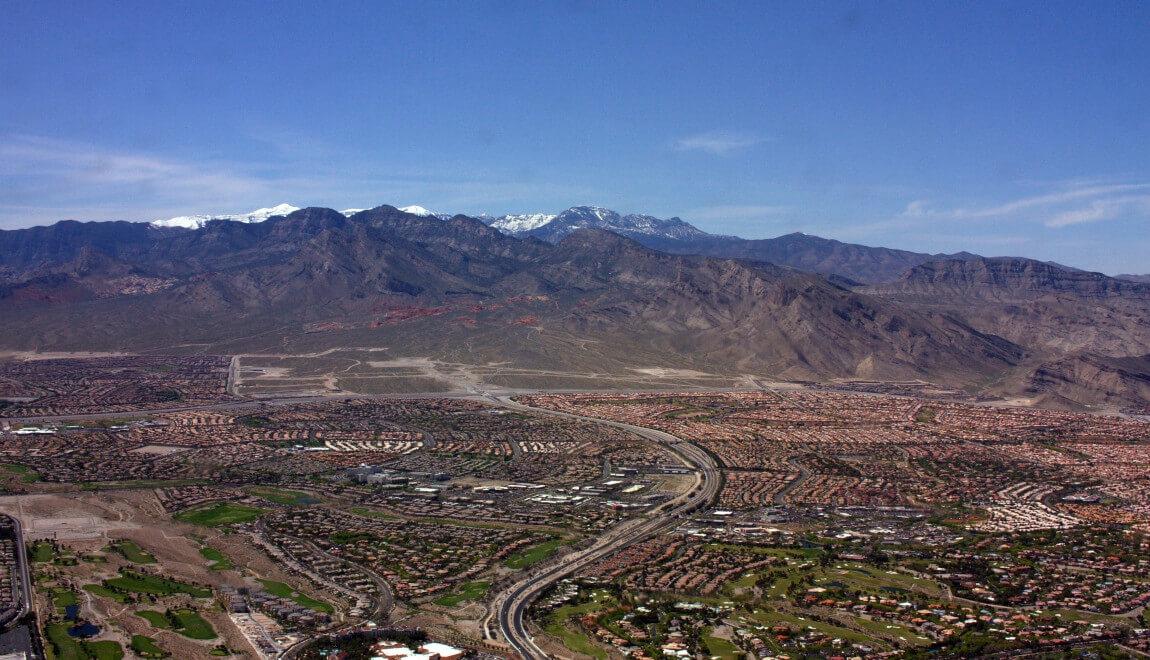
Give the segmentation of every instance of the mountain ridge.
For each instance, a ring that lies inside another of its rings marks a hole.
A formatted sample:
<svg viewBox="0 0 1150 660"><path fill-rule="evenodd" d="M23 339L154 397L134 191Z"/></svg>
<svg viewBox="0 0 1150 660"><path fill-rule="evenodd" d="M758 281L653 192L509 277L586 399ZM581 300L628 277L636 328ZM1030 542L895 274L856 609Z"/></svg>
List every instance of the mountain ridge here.
<svg viewBox="0 0 1150 660"><path fill-rule="evenodd" d="M970 256L916 263L891 282L872 284L794 267L828 255L855 254L851 245L796 233L779 238L771 248L801 255L790 263L653 249L650 233L624 234L567 222L545 240L529 230L520 239L498 230L488 218L415 214L385 205L351 213L313 206L256 222L210 220L195 230L124 222L73 222L0 233L0 348L16 350L177 350L180 345L224 351L307 352L341 346L385 346L399 355L444 355L562 371L575 369L604 374L657 366L730 374L764 373L785 380L922 380L977 390L995 382L1003 395L1023 394L1051 405L1103 405L1150 409L1140 371L1150 348L1150 286L1035 260ZM830 251L813 255L806 251L812 240ZM613 226L626 216L595 215Z"/></svg>
<svg viewBox="0 0 1150 660"><path fill-rule="evenodd" d="M370 334L372 323L388 330L375 339L397 345L446 347L475 336L473 326L443 323L435 309L487 309L475 323L490 326L518 325L521 311L530 311L547 342L563 337L600 342L600 353L590 358L563 351L538 358L556 364L589 359L608 371L634 365L639 354L666 364L688 363L732 370L753 368L808 378L853 376L920 377L934 371L941 380L980 378L1017 363L1025 352L1007 341L985 336L942 314L907 313L886 302L837 286L820 276L774 265L659 252L603 229L578 229L556 243L507 236L478 220L460 215L445 221L384 206L347 216L330 209L307 208L260 223L213 222L194 232L146 230L150 244L106 255L109 271L79 268L76 258L63 263L51 274L68 282L68 291L89 290L92 295L59 301L7 295L0 301L24 321L0 323L10 347L42 349L97 345L119 349L189 342L229 342L228 337L258 334L292 319L278 341L296 342L310 323L332 324ZM98 293L114 286L125 266L155 286L108 295ZM496 332L482 351L507 357L522 348L503 345L507 337ZM491 312L492 302L525 296L550 302L510 305ZM148 318L156 327L139 328L138 318ZM407 315L411 309L424 310L407 322ZM832 342L815 341L823 335L837 338ZM201 320L189 326L187 314Z"/></svg>

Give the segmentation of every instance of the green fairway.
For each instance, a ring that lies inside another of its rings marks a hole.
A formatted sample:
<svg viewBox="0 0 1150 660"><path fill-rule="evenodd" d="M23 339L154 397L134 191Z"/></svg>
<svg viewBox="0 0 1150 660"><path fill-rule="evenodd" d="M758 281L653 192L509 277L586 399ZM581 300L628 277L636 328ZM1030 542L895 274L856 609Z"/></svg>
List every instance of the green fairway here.
<svg viewBox="0 0 1150 660"><path fill-rule="evenodd" d="M332 606L325 602L315 599L295 590L289 584L271 580L265 580L261 579L260 582L269 593L278 597L291 599L300 605L317 611L329 614L333 612Z"/></svg>
<svg viewBox="0 0 1150 660"><path fill-rule="evenodd" d="M217 637L215 630L198 612L190 609L175 609L166 613L152 610L142 610L135 613L146 620L155 628L172 630L188 638L202 640L213 639Z"/></svg>
<svg viewBox="0 0 1150 660"><path fill-rule="evenodd" d="M177 514L174 518L180 521L205 526L219 526L249 522L258 518L264 513L263 509L255 507L227 502L221 502L216 504L192 509Z"/></svg>
<svg viewBox="0 0 1150 660"><path fill-rule="evenodd" d="M489 582L481 581L477 581L464 584L453 593L442 596L434 601L435 604L447 607L454 607L466 602L474 601L484 596L487 592L490 586Z"/></svg>
<svg viewBox="0 0 1150 660"><path fill-rule="evenodd" d="M53 623L45 626L45 636L48 642L48 647L57 660L86 660L88 656L78 640L71 637L68 633L69 623Z"/></svg>
<svg viewBox="0 0 1150 660"><path fill-rule="evenodd" d="M553 555L564 542L560 539L555 538L514 553L505 560L505 564L508 568L517 569L527 568L547 559Z"/></svg>
<svg viewBox="0 0 1150 660"><path fill-rule="evenodd" d="M317 503L319 500L310 494L298 491L262 486L254 486L245 489L249 494L257 496L274 503L291 506L297 506Z"/></svg>
<svg viewBox="0 0 1150 660"><path fill-rule="evenodd" d="M136 614L147 621L154 627L164 629L169 629L173 626L163 612L149 610L136 611Z"/></svg>
<svg viewBox="0 0 1150 660"><path fill-rule="evenodd" d="M907 626L898 623L881 620L856 617L853 624L878 636L891 636L899 638L906 643L917 646L929 646L933 641Z"/></svg>
<svg viewBox="0 0 1150 660"><path fill-rule="evenodd" d="M82 647L86 652L88 657L97 660L120 660L124 657L124 653L120 644L114 641L94 641L92 642L82 642Z"/></svg>
<svg viewBox="0 0 1150 660"><path fill-rule="evenodd" d="M145 658L160 658L167 657L169 654L160 647L152 638L142 635L133 635L131 639L131 649L138 655Z"/></svg>
<svg viewBox="0 0 1150 660"><path fill-rule="evenodd" d="M78 603L77 594L69 589L63 588L53 588L50 592L53 605L62 613L68 605L74 605Z"/></svg>
<svg viewBox="0 0 1150 660"><path fill-rule="evenodd" d="M202 618L198 612L188 609L181 609L172 611L171 618L174 624L173 629L180 634L191 639L207 640L216 638L217 634L209 622Z"/></svg>
<svg viewBox="0 0 1150 660"><path fill-rule="evenodd" d="M213 595L210 588L202 587L172 579L154 575L149 575L123 569L119 577L109 579L104 581L104 586L114 590L163 596L179 593L183 593L199 598L209 598Z"/></svg>
<svg viewBox="0 0 1150 660"><path fill-rule="evenodd" d="M139 545L132 541L127 539L114 542L111 547L116 552L132 563L141 564L152 564L157 562L156 558L151 554L143 550Z"/></svg>
<svg viewBox="0 0 1150 660"><path fill-rule="evenodd" d="M200 547L200 553L202 557L211 562L209 568L214 571L231 570L234 566L229 558L218 550L208 546Z"/></svg>
<svg viewBox="0 0 1150 660"><path fill-rule="evenodd" d="M120 592L114 591L103 585L97 584L85 584L82 588L86 591L94 595L110 599L122 604L129 602L129 597L125 594Z"/></svg>
<svg viewBox="0 0 1150 660"><path fill-rule="evenodd" d="M123 649L116 641L97 641L91 642L79 640L70 636L68 632L70 624L63 622L58 622L45 625L45 636L47 640L47 650L55 660L121 660L124 656Z"/></svg>
<svg viewBox="0 0 1150 660"><path fill-rule="evenodd" d="M722 658L725 660L739 658L744 654L729 640L712 636L709 630L704 632L702 639L709 655Z"/></svg>
<svg viewBox="0 0 1150 660"><path fill-rule="evenodd" d="M572 619L602 609L613 601L609 599L596 599L592 601L578 605L569 605L558 608L550 615L544 628L548 634L561 640L564 646L571 650L600 660L604 660L608 657L607 653L580 630L571 627L566 624Z"/></svg>
<svg viewBox="0 0 1150 660"><path fill-rule="evenodd" d="M761 609L753 612L752 619L766 626L784 625L798 630L813 629L833 638L838 637L853 643L859 643L883 647L889 647L889 645L861 632L820 621L805 616L783 612L771 609Z"/></svg>
<svg viewBox="0 0 1150 660"><path fill-rule="evenodd" d="M386 520L394 520L398 518L393 515L374 509L363 507L353 507L349 510L355 514L360 516Z"/></svg>

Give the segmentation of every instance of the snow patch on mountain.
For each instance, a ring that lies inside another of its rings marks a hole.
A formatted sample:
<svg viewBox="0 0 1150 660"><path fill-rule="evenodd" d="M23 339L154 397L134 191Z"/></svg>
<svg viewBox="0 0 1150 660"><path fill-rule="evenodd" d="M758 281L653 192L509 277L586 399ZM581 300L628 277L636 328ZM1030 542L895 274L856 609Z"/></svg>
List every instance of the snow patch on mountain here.
<svg viewBox="0 0 1150 660"><path fill-rule="evenodd" d="M247 223L255 223L262 222L271 217L287 215L301 209L293 205L284 203L272 207L260 208L248 213L230 214L201 214L175 217L166 219L159 219L151 222L150 224L157 227L173 227L191 229L199 229L212 220L223 220Z"/></svg>
<svg viewBox="0 0 1150 660"><path fill-rule="evenodd" d="M676 239L685 239L706 236L704 232L676 217L663 219L648 215L636 214L622 215L613 210L594 206L576 206L562 212L551 221L532 231L532 235L551 241L558 241L579 229L588 228L602 229L631 237L640 236L652 236Z"/></svg>
<svg viewBox="0 0 1150 660"><path fill-rule="evenodd" d="M487 224L505 234L518 235L546 225L557 217L555 214L535 213L528 214L510 214L491 219Z"/></svg>
<svg viewBox="0 0 1150 660"><path fill-rule="evenodd" d="M398 210L406 213L423 217L435 216L437 214L421 206L415 205L410 205L412 206L400 207Z"/></svg>

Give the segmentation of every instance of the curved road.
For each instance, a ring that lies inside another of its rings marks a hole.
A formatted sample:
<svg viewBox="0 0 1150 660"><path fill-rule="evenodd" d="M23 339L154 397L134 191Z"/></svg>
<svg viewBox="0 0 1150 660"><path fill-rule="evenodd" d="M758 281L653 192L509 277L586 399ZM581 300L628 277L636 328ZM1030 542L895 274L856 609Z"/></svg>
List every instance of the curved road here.
<svg viewBox="0 0 1150 660"><path fill-rule="evenodd" d="M610 530L588 547L562 556L538 570L532 571L495 597L492 613L484 623L485 635L490 639L495 638L490 627L492 617L497 619L499 632L505 641L527 660L540 660L552 657L535 643L527 629L527 612L530 606L545 590L571 574L632 544L670 529L685 515L709 505L717 495L721 482L719 469L712 456L699 447L662 431L601 419L531 407L511 401L510 397L501 397L495 400L505 407L603 424L627 430L664 445L678 456L683 463L695 469L696 483L686 492L660 505L643 516L626 522Z"/></svg>

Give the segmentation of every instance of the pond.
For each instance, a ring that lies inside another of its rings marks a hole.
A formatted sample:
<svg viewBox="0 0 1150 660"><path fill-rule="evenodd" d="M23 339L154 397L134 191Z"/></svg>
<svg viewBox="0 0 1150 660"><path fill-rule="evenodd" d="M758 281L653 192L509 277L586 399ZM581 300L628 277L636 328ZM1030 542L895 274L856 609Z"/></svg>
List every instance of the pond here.
<svg viewBox="0 0 1150 660"><path fill-rule="evenodd" d="M96 636L100 633L100 628L97 626L89 622L84 622L71 627L68 630L68 634L73 637L82 638L88 638Z"/></svg>

